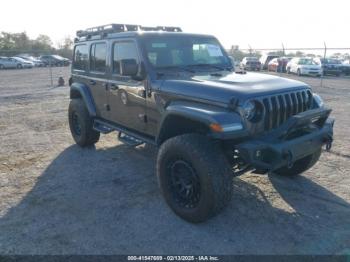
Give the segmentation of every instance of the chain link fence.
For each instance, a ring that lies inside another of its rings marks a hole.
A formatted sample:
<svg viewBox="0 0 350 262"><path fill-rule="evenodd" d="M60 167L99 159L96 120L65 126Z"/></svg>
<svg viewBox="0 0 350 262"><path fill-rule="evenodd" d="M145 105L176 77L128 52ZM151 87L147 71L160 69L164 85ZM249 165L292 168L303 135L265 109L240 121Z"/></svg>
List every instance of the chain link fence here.
<svg viewBox="0 0 350 262"><path fill-rule="evenodd" d="M70 60L71 54L67 59L67 56L63 57L61 55L59 52L54 52L46 50L0 50L0 71L9 70L32 70L34 74L38 73L39 74L48 76L47 78L42 80L52 87L60 86L68 84L68 80L66 76L70 70L71 61ZM60 60L61 56L65 60Z"/></svg>

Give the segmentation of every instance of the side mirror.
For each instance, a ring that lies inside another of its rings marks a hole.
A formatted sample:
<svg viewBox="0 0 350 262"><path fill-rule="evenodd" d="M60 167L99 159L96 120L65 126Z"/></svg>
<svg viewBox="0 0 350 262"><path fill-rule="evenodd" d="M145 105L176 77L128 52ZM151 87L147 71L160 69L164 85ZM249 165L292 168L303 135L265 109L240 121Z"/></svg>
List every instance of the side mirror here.
<svg viewBox="0 0 350 262"><path fill-rule="evenodd" d="M136 76L138 72L139 66L136 61L135 59L122 59L120 62L120 74L123 76L132 76L130 77Z"/></svg>

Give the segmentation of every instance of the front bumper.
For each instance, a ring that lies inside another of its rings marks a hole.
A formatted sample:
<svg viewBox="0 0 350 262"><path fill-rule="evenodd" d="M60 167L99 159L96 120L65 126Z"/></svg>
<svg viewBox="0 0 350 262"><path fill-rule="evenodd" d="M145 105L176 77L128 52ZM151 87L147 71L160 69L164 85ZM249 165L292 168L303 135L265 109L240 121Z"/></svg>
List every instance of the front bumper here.
<svg viewBox="0 0 350 262"><path fill-rule="evenodd" d="M333 131L334 119L327 119L331 111L330 109L319 108L301 113L292 117L284 124L277 129L262 137L242 143L236 146L239 151L242 158L250 165L257 170L272 171L284 166L292 166L294 162L308 155L312 154L325 144L330 148L333 137Z"/></svg>
<svg viewBox="0 0 350 262"><path fill-rule="evenodd" d="M301 74L306 75L311 75L315 76L320 75L322 74L322 70L310 70L302 69L301 72Z"/></svg>

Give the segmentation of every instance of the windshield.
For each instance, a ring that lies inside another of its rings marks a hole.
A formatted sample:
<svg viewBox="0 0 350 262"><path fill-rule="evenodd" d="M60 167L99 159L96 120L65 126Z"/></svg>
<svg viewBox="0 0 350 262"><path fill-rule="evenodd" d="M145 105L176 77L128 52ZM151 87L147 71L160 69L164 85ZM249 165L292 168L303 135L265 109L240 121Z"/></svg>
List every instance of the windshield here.
<svg viewBox="0 0 350 262"><path fill-rule="evenodd" d="M52 57L58 59L58 60L62 60L63 58L63 57L56 55L52 55Z"/></svg>
<svg viewBox="0 0 350 262"><path fill-rule="evenodd" d="M317 65L317 63L312 59L300 59L299 62L300 65Z"/></svg>
<svg viewBox="0 0 350 262"><path fill-rule="evenodd" d="M22 62L26 62L26 60L22 58L18 57L12 57L16 60Z"/></svg>
<svg viewBox="0 0 350 262"><path fill-rule="evenodd" d="M246 57L246 60L249 61L258 61L258 58L256 57Z"/></svg>
<svg viewBox="0 0 350 262"><path fill-rule="evenodd" d="M153 36L145 36L143 42L144 46L144 50L149 61L155 68L159 69L163 68L176 67L204 66L215 67L231 68L232 65L230 60L221 47L219 43L215 38L199 36L179 35L167 36L161 35L157 36L151 35Z"/></svg>

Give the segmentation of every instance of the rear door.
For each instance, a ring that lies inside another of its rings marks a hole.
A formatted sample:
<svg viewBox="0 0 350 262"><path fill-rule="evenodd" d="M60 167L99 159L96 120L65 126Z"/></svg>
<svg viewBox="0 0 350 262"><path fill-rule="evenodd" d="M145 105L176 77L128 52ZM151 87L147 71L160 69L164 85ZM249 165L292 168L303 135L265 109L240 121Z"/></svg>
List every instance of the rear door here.
<svg viewBox="0 0 350 262"><path fill-rule="evenodd" d="M18 67L16 66L20 64L19 62L12 58L8 58L7 60L7 64L8 68L15 68Z"/></svg>
<svg viewBox="0 0 350 262"><path fill-rule="evenodd" d="M135 41L132 39L118 39L112 43L111 50L111 58L112 56L111 68L112 72L109 87L108 103L109 103L111 111L109 116L110 120L125 127L139 131L144 131L146 128L146 95L143 81L133 79L132 77L120 75L120 61L123 59L135 59L139 65L140 63L140 58L138 48Z"/></svg>
<svg viewBox="0 0 350 262"><path fill-rule="evenodd" d="M89 87L91 93L93 97L97 112L97 116L107 119L109 111L109 107L107 103L107 96L108 74L107 60L108 46L106 41L102 41L100 42L95 42L90 45L89 73L89 77L86 81L86 83Z"/></svg>

